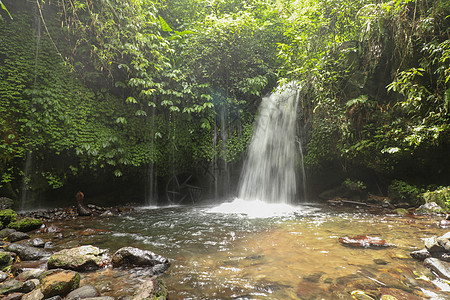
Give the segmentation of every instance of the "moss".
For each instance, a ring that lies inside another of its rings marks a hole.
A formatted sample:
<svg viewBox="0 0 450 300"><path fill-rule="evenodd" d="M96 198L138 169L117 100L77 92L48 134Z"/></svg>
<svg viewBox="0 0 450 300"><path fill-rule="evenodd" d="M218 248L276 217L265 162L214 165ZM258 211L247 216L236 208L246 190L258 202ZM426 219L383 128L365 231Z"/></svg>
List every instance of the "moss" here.
<svg viewBox="0 0 450 300"><path fill-rule="evenodd" d="M0 252L0 265L2 266L9 265L12 261L11 255L9 253L5 252Z"/></svg>
<svg viewBox="0 0 450 300"><path fill-rule="evenodd" d="M163 281L159 278L158 277L156 281L157 283L157 287L158 287L154 294L152 298L155 300L163 300L168 299L168 290L166 286Z"/></svg>
<svg viewBox="0 0 450 300"><path fill-rule="evenodd" d="M17 220L17 213L11 209L0 210L0 221L2 225L2 228L6 227L9 224Z"/></svg>
<svg viewBox="0 0 450 300"><path fill-rule="evenodd" d="M11 223L7 227L11 228L24 232L30 231L39 228L42 224L42 220L27 217L24 218L19 220Z"/></svg>

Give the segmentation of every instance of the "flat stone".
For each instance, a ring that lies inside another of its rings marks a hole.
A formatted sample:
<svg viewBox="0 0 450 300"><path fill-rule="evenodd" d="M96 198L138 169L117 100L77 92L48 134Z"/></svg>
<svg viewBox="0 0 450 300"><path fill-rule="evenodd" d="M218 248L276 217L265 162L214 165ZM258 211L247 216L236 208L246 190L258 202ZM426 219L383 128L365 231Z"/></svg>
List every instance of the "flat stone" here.
<svg viewBox="0 0 450 300"><path fill-rule="evenodd" d="M133 300L159 299L167 299L168 295L168 291L166 286L163 283L157 276L153 276L142 284L138 289L134 295Z"/></svg>
<svg viewBox="0 0 450 300"><path fill-rule="evenodd" d="M23 261L18 263L14 263L11 267L11 271L14 275L19 276L21 276L19 274L29 270L39 269L44 270L46 266L46 262L45 260L41 260L33 261L35 260L31 260L29 261Z"/></svg>
<svg viewBox="0 0 450 300"><path fill-rule="evenodd" d="M128 266L143 266L152 267L154 270L154 274L160 274L164 272L170 265L169 260L161 256L150 251L140 249L131 247L125 247L118 250L114 253L112 257L112 261L113 267Z"/></svg>
<svg viewBox="0 0 450 300"><path fill-rule="evenodd" d="M0 282L4 282L5 280L9 278L8 274L2 271L0 271Z"/></svg>
<svg viewBox="0 0 450 300"><path fill-rule="evenodd" d="M434 272L440 277L445 279L450 280L450 263L442 261L436 258L428 258L424 260L424 265L429 268Z"/></svg>
<svg viewBox="0 0 450 300"><path fill-rule="evenodd" d="M44 295L42 293L41 289L36 289L32 291L31 292L24 295L21 300L40 300L44 299Z"/></svg>
<svg viewBox="0 0 450 300"><path fill-rule="evenodd" d="M14 243L14 244L7 245L6 250L16 253L20 258L23 261L35 260L39 260L50 257L50 253L42 249L34 247L24 244Z"/></svg>
<svg viewBox="0 0 450 300"><path fill-rule="evenodd" d="M10 233L7 238L9 242L17 242L23 240L29 239L30 237L29 235L23 232L17 231Z"/></svg>
<svg viewBox="0 0 450 300"><path fill-rule="evenodd" d="M98 291L94 286L90 285L87 285L80 287L72 291L67 295L65 299L68 300L75 300L80 299L91 298L100 296L99 292Z"/></svg>
<svg viewBox="0 0 450 300"><path fill-rule="evenodd" d="M22 293L15 292L15 293L8 294L5 298L2 298L2 300L21 300L24 294Z"/></svg>
<svg viewBox="0 0 450 300"><path fill-rule="evenodd" d="M44 271L44 269L31 269L23 271L16 277L16 279L24 282L31 279L37 279L41 276Z"/></svg>

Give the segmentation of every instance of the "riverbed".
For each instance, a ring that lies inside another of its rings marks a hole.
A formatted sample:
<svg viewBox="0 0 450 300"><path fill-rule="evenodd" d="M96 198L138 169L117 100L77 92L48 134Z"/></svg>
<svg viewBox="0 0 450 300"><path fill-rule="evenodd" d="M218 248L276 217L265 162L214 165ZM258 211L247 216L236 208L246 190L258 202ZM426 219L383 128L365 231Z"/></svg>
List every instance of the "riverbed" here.
<svg viewBox="0 0 450 300"><path fill-rule="evenodd" d="M57 238L48 233L38 234L44 238L53 239L55 250L89 244L114 252L121 247L130 246L152 251L170 259L171 267L162 277L170 292L170 299L352 299L352 295L364 294L377 299L383 295L392 295L399 299L448 299L450 288L448 284L435 278L423 264L411 258L409 252L425 247L423 239L436 235L442 235L448 231L438 227L438 218L427 216L401 216L388 212L374 212L357 208L339 209L329 207L325 204L302 204L274 216L237 212L220 212L208 205L163 207L142 207L118 216L102 217L84 217L71 221L56 221L51 223L63 230ZM145 268L126 271L106 268L96 272L84 274L83 282L95 285L103 295L110 295L119 298L131 294L149 274ZM355 248L342 245L339 241L340 236L368 235L385 239L390 246L379 248Z"/></svg>

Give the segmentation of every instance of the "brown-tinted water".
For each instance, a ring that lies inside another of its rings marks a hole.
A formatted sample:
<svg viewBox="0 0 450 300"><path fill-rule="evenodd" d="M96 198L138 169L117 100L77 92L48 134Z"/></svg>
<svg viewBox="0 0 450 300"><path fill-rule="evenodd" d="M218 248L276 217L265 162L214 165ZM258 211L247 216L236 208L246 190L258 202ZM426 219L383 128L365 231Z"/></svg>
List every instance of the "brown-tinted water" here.
<svg viewBox="0 0 450 300"><path fill-rule="evenodd" d="M275 217L253 218L240 214L212 213L209 207L181 207L141 209L122 216L92 219L88 218L55 224L63 229L63 238L54 241L57 249L89 244L114 251L123 246L131 246L153 251L171 259L171 267L162 277L169 289L171 299L358 299L364 294L378 300L383 295L392 295L399 299L450 299L450 285L435 278L422 264L408 256L411 251L424 248L423 238L444 234L447 230L437 227L438 219L427 217L406 217L357 211L337 211L321 205L304 205L296 207L295 212ZM111 295L119 298L131 294L149 274L146 269L136 269L129 271L108 269L86 274L83 281L96 285L104 295ZM391 246L379 249L354 248L343 246L338 237L368 235L385 239ZM86 228L102 229L95 234L82 235Z"/></svg>

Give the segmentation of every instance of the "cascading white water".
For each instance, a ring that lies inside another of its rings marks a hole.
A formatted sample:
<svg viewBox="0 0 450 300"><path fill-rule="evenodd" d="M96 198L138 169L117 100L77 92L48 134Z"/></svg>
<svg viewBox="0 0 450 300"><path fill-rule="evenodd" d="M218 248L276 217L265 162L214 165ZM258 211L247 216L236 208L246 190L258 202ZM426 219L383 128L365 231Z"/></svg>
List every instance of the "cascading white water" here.
<svg viewBox="0 0 450 300"><path fill-rule="evenodd" d="M249 147L248 154L241 177L238 198L245 200L257 200L268 203L291 204L296 194L296 186L295 163L298 154L295 143L296 139L295 125L297 112L297 107L299 95L298 90L295 84L291 84L281 88L269 96L264 98L261 103L251 143Z"/></svg>

